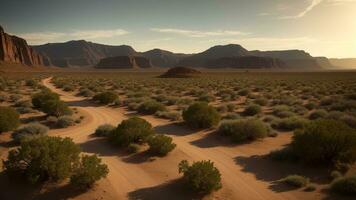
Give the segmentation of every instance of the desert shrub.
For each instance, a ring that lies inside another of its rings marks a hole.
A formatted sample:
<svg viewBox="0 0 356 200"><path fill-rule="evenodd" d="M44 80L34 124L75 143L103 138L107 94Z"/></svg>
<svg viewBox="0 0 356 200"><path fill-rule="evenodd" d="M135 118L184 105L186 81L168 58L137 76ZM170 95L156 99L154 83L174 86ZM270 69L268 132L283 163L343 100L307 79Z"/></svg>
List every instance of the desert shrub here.
<svg viewBox="0 0 356 200"><path fill-rule="evenodd" d="M322 118L326 118L328 114L327 111L326 111L322 109L318 110L316 110L309 115L309 119L313 120Z"/></svg>
<svg viewBox="0 0 356 200"><path fill-rule="evenodd" d="M28 137L37 136L44 136L48 131L49 130L48 127L41 124L37 122L35 122L23 126L14 131L13 135L12 133L12 138L19 142Z"/></svg>
<svg viewBox="0 0 356 200"><path fill-rule="evenodd" d="M255 104L262 106L266 106L268 103L268 99L267 99L263 97L260 97L255 100L254 101Z"/></svg>
<svg viewBox="0 0 356 200"><path fill-rule="evenodd" d="M309 103L305 104L305 108L307 108L309 110L315 109L317 106L318 105L314 102L307 102Z"/></svg>
<svg viewBox="0 0 356 200"><path fill-rule="evenodd" d="M226 120L236 120L241 118L241 116L239 114L235 113L227 113L224 117L223 115L223 119Z"/></svg>
<svg viewBox="0 0 356 200"><path fill-rule="evenodd" d="M81 88L78 94L78 95L86 97L90 97L94 96L95 93L91 90L87 88L82 88L82 90Z"/></svg>
<svg viewBox="0 0 356 200"><path fill-rule="evenodd" d="M166 109L164 105L154 100L150 100L143 102L138 108L138 112L143 113L141 114L146 114L151 115L149 114L154 114L159 111L165 111Z"/></svg>
<svg viewBox="0 0 356 200"><path fill-rule="evenodd" d="M294 161L298 160L298 158L295 154L293 150L289 147L288 147L281 149L272 151L268 154L269 158L270 158L275 161Z"/></svg>
<svg viewBox="0 0 356 200"><path fill-rule="evenodd" d="M50 137L45 136L29 140L24 140L19 148L9 152L8 159L4 163L5 171L10 175L23 175L26 179L32 183L36 183L49 180L54 181L58 181L67 178L71 175L74 163L75 165L79 159L80 148L70 138Z"/></svg>
<svg viewBox="0 0 356 200"><path fill-rule="evenodd" d="M199 193L207 194L219 189L222 187L221 180L221 175L218 169L215 167L213 162L209 161L203 161L195 162L191 165L189 165L188 161L184 160L179 163L179 173L183 173L183 177L189 187L193 190Z"/></svg>
<svg viewBox="0 0 356 200"><path fill-rule="evenodd" d="M149 150L149 151L155 154L157 154L161 156L165 156L166 155L176 147L176 143L175 145L172 141L172 138L164 135L159 134L151 136L148 140Z"/></svg>
<svg viewBox="0 0 356 200"><path fill-rule="evenodd" d="M56 126L60 128L66 128L70 126L73 126L75 124L75 120L70 116L62 116L60 117L59 117L57 121Z"/></svg>
<svg viewBox="0 0 356 200"><path fill-rule="evenodd" d="M212 95L206 94L202 94L204 95L199 96L198 101L207 102L211 102L215 100L215 97Z"/></svg>
<svg viewBox="0 0 356 200"><path fill-rule="evenodd" d="M119 124L117 128L113 130L109 137L110 141L119 146L123 146L127 147L129 144L134 143L140 143L145 142L148 137L155 132L153 130L151 124L145 120L137 117L133 117L131 118L123 121Z"/></svg>
<svg viewBox="0 0 356 200"><path fill-rule="evenodd" d="M38 82L36 80L30 79L28 80L26 80L25 83L26 86L33 87L38 85Z"/></svg>
<svg viewBox="0 0 356 200"><path fill-rule="evenodd" d="M261 112L261 108L260 106L256 104L252 104L252 105L247 106L243 112L244 115L249 116L253 116L260 113Z"/></svg>
<svg viewBox="0 0 356 200"><path fill-rule="evenodd" d="M0 107L0 133L4 132L11 131L18 127L20 123L19 117L20 117L17 111L14 109L10 107Z"/></svg>
<svg viewBox="0 0 356 200"><path fill-rule="evenodd" d="M47 114L49 115L58 117L66 115L72 115L72 110L70 109L66 103L60 100L49 100L42 105L41 110Z"/></svg>
<svg viewBox="0 0 356 200"><path fill-rule="evenodd" d="M128 153L132 153L130 154L134 153L137 153L140 149L140 145L132 143L128 145L127 149Z"/></svg>
<svg viewBox="0 0 356 200"><path fill-rule="evenodd" d="M332 182L331 186L331 190L336 193L344 195L356 195L356 176L351 176L347 177L344 177L338 178Z"/></svg>
<svg viewBox="0 0 356 200"><path fill-rule="evenodd" d="M35 108L40 109L41 109L46 102L51 101L59 101L59 95L55 93L51 92L48 90L44 90L40 92L33 95L32 98L32 103Z"/></svg>
<svg viewBox="0 0 356 200"><path fill-rule="evenodd" d="M202 102L198 102L188 107L188 109L183 112L183 118L186 123L191 127L196 128L210 128L210 127L218 125L218 124L220 120L220 116L219 114L214 107L210 106L206 103Z"/></svg>
<svg viewBox="0 0 356 200"><path fill-rule="evenodd" d="M115 127L110 124L102 124L104 125L100 125L95 131L95 135L101 137L108 137L115 128Z"/></svg>
<svg viewBox="0 0 356 200"><path fill-rule="evenodd" d="M109 171L107 165L101 163L101 159L99 158L95 155L84 155L83 157L82 155L80 162L78 166L74 171L73 173L74 173L70 178L70 182L77 187L85 189L87 188L91 188L94 184L94 183L102 178L106 177Z"/></svg>
<svg viewBox="0 0 356 200"><path fill-rule="evenodd" d="M343 176L342 173L336 170L335 170L330 173L330 177L334 180Z"/></svg>
<svg viewBox="0 0 356 200"><path fill-rule="evenodd" d="M243 119L239 120L236 120L226 121L221 124L218 130L220 134L231 137L234 142L242 142L250 140L251 141L262 138L266 137L268 133L268 129L266 125L261 121L256 119Z"/></svg>
<svg viewBox="0 0 356 200"><path fill-rule="evenodd" d="M159 111L155 113L156 116L161 118L168 119L173 121L177 121L181 119L181 114L180 112L170 111Z"/></svg>
<svg viewBox="0 0 356 200"><path fill-rule="evenodd" d="M286 131L291 131L297 129L303 128L308 122L309 121L304 118L295 116L294 117L290 117L278 120L277 120L275 124L272 124L272 127L278 129Z"/></svg>
<svg viewBox="0 0 356 200"><path fill-rule="evenodd" d="M309 183L304 190L304 191L309 192L315 191L317 187L315 184Z"/></svg>
<svg viewBox="0 0 356 200"><path fill-rule="evenodd" d="M117 94L113 92L109 91L105 92L103 92L95 95L93 98L93 100L100 103L101 104L105 104L105 105L113 103L115 100L119 98Z"/></svg>
<svg viewBox="0 0 356 200"><path fill-rule="evenodd" d="M242 96L246 96L251 92L247 89L242 89L238 91L238 95Z"/></svg>
<svg viewBox="0 0 356 200"><path fill-rule="evenodd" d="M304 129L299 131L296 131L293 137L292 146L294 152L304 161L308 163L317 164L326 164L349 163L353 163L356 159L356 131L345 124L341 122L332 120L316 120L308 123Z"/></svg>
<svg viewBox="0 0 356 200"><path fill-rule="evenodd" d="M345 115L343 116L339 119L351 127L355 129L356 129L356 117L349 115Z"/></svg>
<svg viewBox="0 0 356 200"><path fill-rule="evenodd" d="M305 177L297 175L290 175L281 180L283 182L291 186L299 188L306 186L309 182L309 179Z"/></svg>

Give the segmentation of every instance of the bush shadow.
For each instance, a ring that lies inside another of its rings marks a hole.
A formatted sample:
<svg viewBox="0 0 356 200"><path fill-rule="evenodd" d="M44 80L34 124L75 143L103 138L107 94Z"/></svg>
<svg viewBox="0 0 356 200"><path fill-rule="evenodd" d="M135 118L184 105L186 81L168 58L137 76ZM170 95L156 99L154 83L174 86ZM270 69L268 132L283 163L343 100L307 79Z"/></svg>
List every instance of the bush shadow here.
<svg viewBox="0 0 356 200"><path fill-rule="evenodd" d="M328 184L330 181L329 176L329 169L325 168L321 168L306 166L299 163L291 162L284 162L274 161L270 159L268 155L254 155L249 157L239 156L235 158L236 164L241 166L243 172L251 173L255 175L256 179L266 182L268 182L271 184L269 188L276 192L283 192L295 189L294 187L290 187L279 181L289 175L299 175L304 176L309 178L311 182L319 184Z"/></svg>
<svg viewBox="0 0 356 200"><path fill-rule="evenodd" d="M176 180L170 181L163 184L151 187L139 189L128 194L128 199L131 200L156 200L160 199L179 200L183 200L181 199L188 200L196 200L201 199L204 197L202 195L198 195L194 193L187 190L186 186L183 180L182 179L178 179Z"/></svg>
<svg viewBox="0 0 356 200"><path fill-rule="evenodd" d="M231 140L229 138L219 135L217 131L214 131L207 133L205 136L197 140L190 142L191 144L201 148L209 148L221 146L229 146L233 147L237 145L236 143L231 142Z"/></svg>
<svg viewBox="0 0 356 200"><path fill-rule="evenodd" d="M157 133L161 134L179 136L184 136L189 135L200 131L202 130L195 130L188 128L184 127L183 124L184 123L172 123L164 125L157 126L154 128Z"/></svg>

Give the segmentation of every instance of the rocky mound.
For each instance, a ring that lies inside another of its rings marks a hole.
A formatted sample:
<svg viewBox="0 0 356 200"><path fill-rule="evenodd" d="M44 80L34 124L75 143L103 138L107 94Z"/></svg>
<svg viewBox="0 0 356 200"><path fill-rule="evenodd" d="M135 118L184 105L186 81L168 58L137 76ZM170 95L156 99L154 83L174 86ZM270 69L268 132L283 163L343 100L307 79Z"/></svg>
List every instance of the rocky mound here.
<svg viewBox="0 0 356 200"><path fill-rule="evenodd" d="M96 68L107 69L125 69L144 68L148 68L152 67L152 66L149 60L143 57L131 56L118 56L116 57L110 57L101 59L99 63L96 66Z"/></svg>
<svg viewBox="0 0 356 200"><path fill-rule="evenodd" d="M187 78L197 76L201 74L201 72L197 70L185 67L175 67L170 69L159 77L164 78Z"/></svg>
<svg viewBox="0 0 356 200"><path fill-rule="evenodd" d="M41 66L46 65L46 66L50 65L50 63L49 59L43 56L38 53L32 48L27 44L26 40L23 39L15 36L10 35L4 32L3 28L0 25L0 61L8 62L11 63L22 64L30 66L37 66L35 65Z"/></svg>

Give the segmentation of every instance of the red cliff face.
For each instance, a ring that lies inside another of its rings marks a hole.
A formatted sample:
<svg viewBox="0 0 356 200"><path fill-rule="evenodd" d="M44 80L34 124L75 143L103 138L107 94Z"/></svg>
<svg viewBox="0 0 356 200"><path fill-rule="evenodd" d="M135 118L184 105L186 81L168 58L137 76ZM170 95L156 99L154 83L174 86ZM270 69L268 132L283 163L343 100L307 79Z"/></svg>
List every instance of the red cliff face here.
<svg viewBox="0 0 356 200"><path fill-rule="evenodd" d="M30 66L39 65L49 65L50 63L48 59L49 58L45 58L30 47L24 39L14 36L12 36L4 32L3 28L0 25L0 60L6 62L17 63L26 65Z"/></svg>

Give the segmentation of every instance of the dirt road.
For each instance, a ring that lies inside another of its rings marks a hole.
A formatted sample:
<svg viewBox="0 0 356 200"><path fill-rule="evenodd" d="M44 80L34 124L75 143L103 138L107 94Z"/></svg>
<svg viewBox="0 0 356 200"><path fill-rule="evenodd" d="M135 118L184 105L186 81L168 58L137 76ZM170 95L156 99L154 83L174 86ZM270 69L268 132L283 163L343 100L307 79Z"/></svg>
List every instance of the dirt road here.
<svg viewBox="0 0 356 200"><path fill-rule="evenodd" d="M294 199L321 199L320 193L307 193L300 190L292 191L275 182L292 171L297 173L298 169L290 166L285 167L272 163L263 156L272 150L280 148L290 142L291 134L281 134L276 138L270 138L250 144L234 145L207 131L195 132L165 120L155 118L151 116L142 116L151 123L159 133L170 135L177 145L176 149L167 156L162 158L151 158L143 152L135 155L129 155L110 145L103 139L93 137L92 134L99 125L107 123L116 125L124 119L128 118L129 112L122 108L99 107L82 98L55 88L49 78L42 81L44 85L53 91L61 95L61 99L65 101L70 105L77 108L85 118L81 124L67 129L50 131L51 135L70 137L81 146L84 152L98 154L109 167L110 172L107 178L99 182L98 186L91 192L70 197L78 199L192 199L197 197L184 191L183 184L179 180L180 176L176 167L181 160L186 159L190 161L207 160L213 161L222 174L223 186L221 190L206 198L208 199L271 200ZM303 171L304 174L312 173Z"/></svg>

